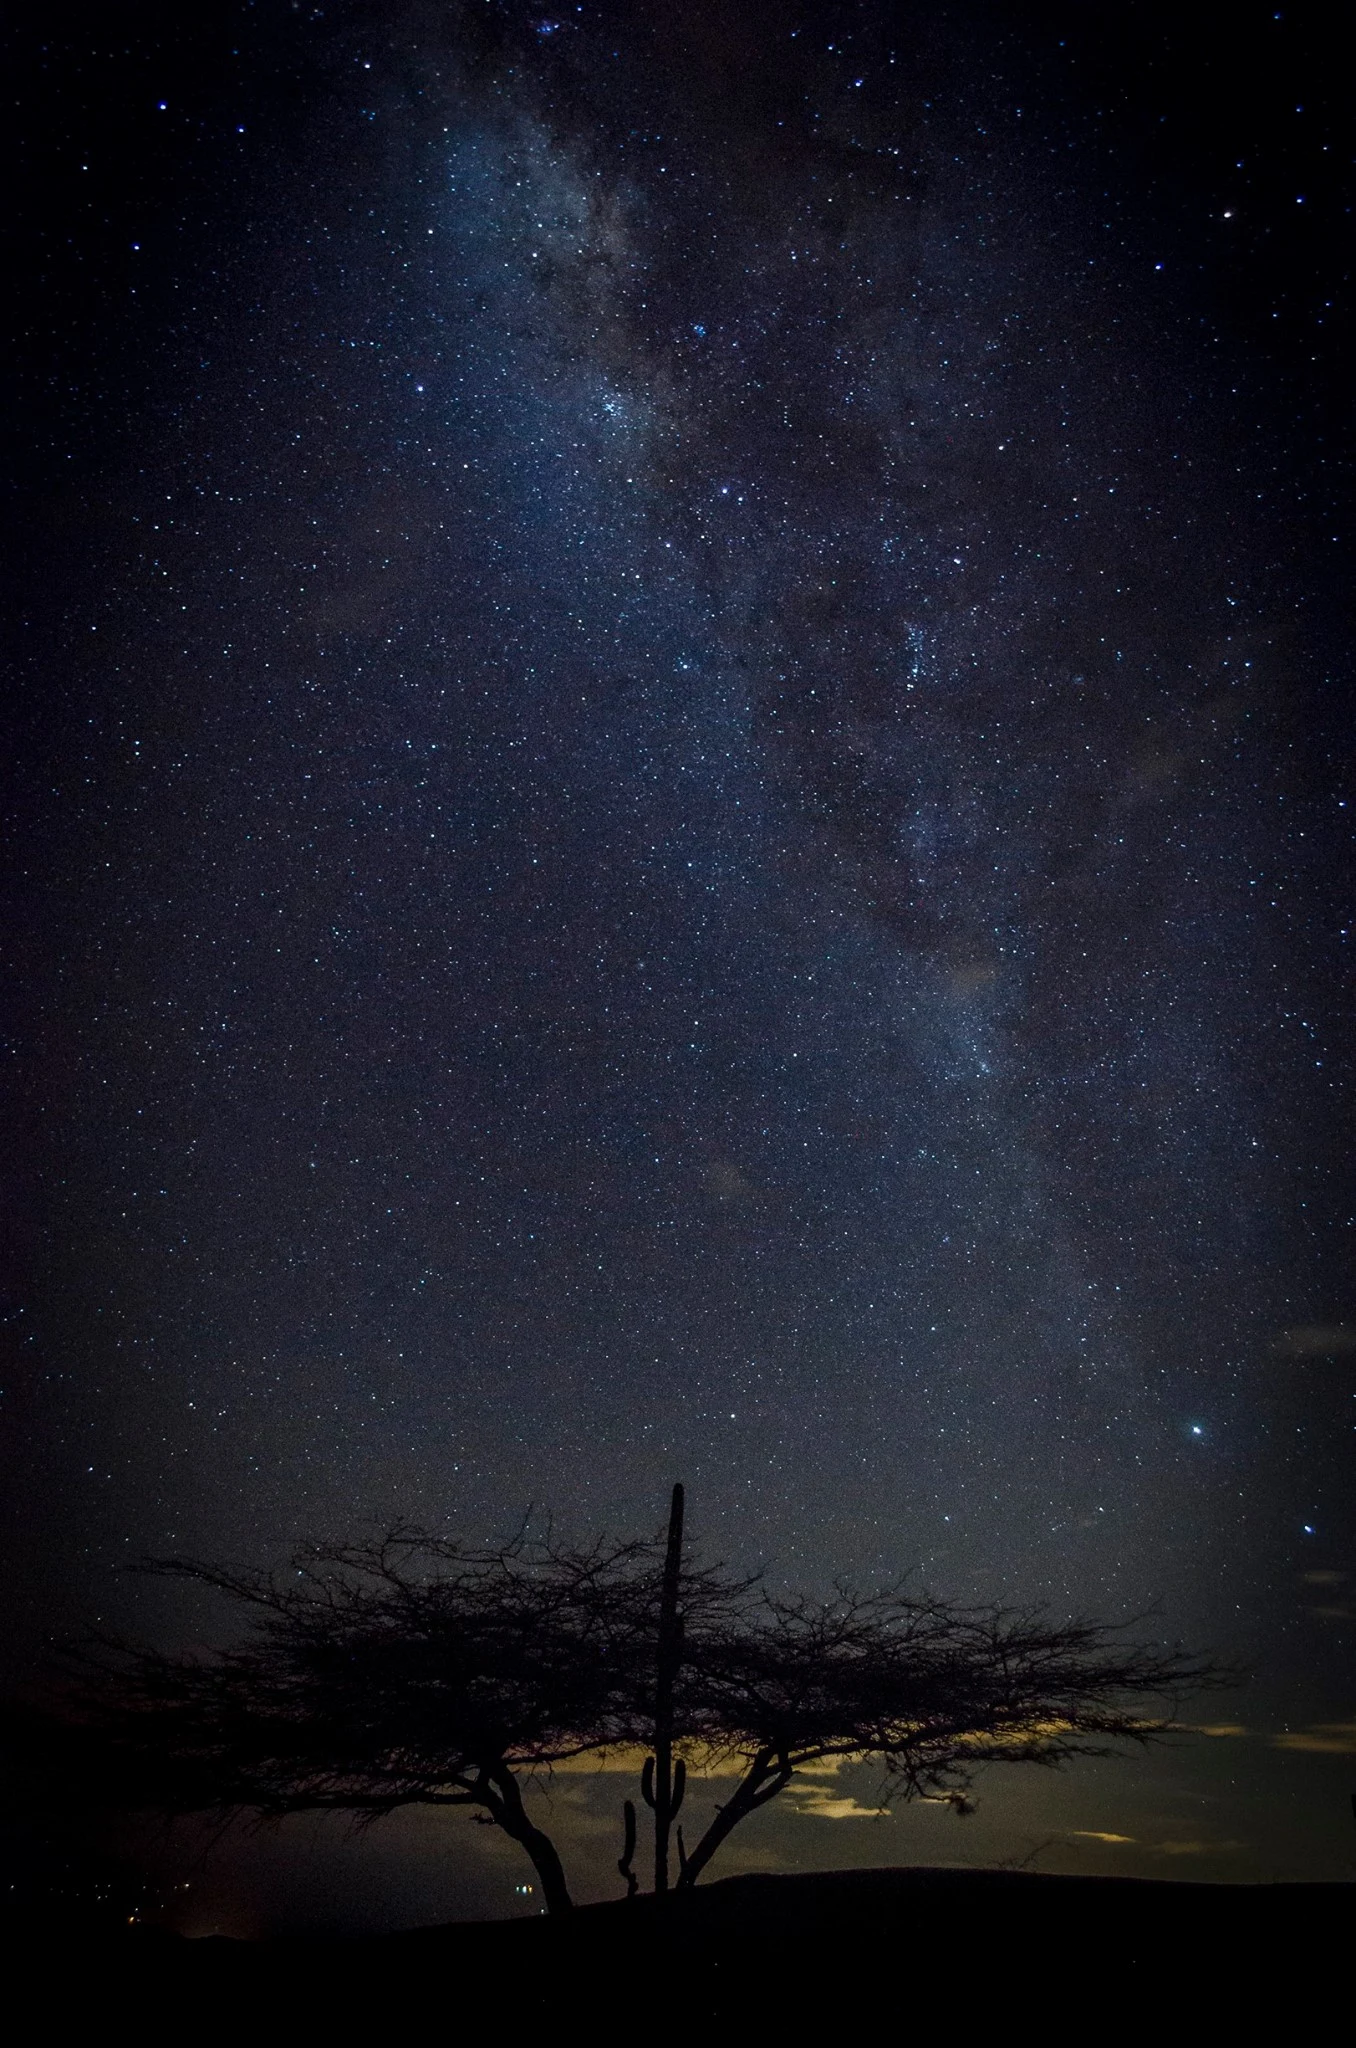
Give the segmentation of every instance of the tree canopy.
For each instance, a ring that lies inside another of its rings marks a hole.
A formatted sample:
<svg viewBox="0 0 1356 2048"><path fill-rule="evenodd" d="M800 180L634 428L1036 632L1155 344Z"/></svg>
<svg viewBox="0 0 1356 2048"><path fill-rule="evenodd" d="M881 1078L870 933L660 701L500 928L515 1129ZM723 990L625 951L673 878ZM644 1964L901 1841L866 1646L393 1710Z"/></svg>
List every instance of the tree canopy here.
<svg viewBox="0 0 1356 2048"><path fill-rule="evenodd" d="M1056 1620L1040 1610L969 1607L899 1588L871 1595L844 1589L828 1601L775 1598L756 1580L690 1561L683 1546L682 1489L676 1488L666 1537L581 1547L519 1539L478 1550L405 1525L370 1542L315 1548L275 1574L182 1560L147 1568L215 1589L245 1611L252 1623L241 1642L214 1652L180 1655L114 1643L86 1661L41 1732L71 1797L168 1813L344 1811L364 1825L409 1804L468 1806L505 1830L532 1858L549 1910L571 1904L559 1852L523 1802L524 1782L570 1759L649 1751L640 1789L654 1816L654 1889L668 1889L671 1834L690 1766L739 1763L737 1784L689 1851L677 1830L678 1887L691 1886L736 1825L781 1793L799 1770L827 1759L872 1760L883 1767L885 1796L947 1798L963 1810L976 1770L995 1759L1050 1764L1167 1734L1181 1693L1220 1681L1218 1671L1170 1646L1139 1643L1098 1622ZM622 1873L634 1891L635 1808L629 1800Z"/></svg>
<svg viewBox="0 0 1356 2048"><path fill-rule="evenodd" d="M844 1590L826 1603L763 1597L748 1622L704 1643L693 1679L699 1705L696 1719L707 1754L742 1762L739 1784L690 1852L681 1854L679 1885L691 1885L735 1826L787 1788L798 1770L829 1759L873 1761L883 1768L885 1798L944 1798L963 1814L978 1768L997 1761L1059 1765L1078 1755L1104 1754L1120 1742L1146 1743L1172 1732L1176 1702L1186 1693L1220 1682L1226 1675L1170 1646L1138 1643L1104 1623L1056 1620L1041 1610L964 1606L895 1589L873 1595Z"/></svg>

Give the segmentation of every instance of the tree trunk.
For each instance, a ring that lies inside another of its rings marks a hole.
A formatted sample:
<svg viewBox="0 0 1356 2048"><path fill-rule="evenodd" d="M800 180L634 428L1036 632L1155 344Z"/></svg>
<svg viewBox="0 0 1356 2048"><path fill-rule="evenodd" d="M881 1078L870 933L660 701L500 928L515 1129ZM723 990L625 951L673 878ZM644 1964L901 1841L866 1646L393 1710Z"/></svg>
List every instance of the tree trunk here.
<svg viewBox="0 0 1356 2048"><path fill-rule="evenodd" d="M549 1913L556 1914L573 1910L573 1901L568 1891L563 1867L560 1857L549 1837L530 1823L525 1822L523 1831L515 1835L530 1856L541 1883L543 1897Z"/></svg>
<svg viewBox="0 0 1356 2048"><path fill-rule="evenodd" d="M505 1764L487 1770L485 1774L494 1789L494 1798L485 1802L499 1825L526 1850L537 1872L548 1912L555 1914L572 1910L573 1902L568 1892L562 1862L550 1838L529 1820L524 1807L519 1786L513 1773Z"/></svg>
<svg viewBox="0 0 1356 2048"><path fill-rule="evenodd" d="M715 1817L693 1849L685 1856L678 1889L690 1889L724 1840L743 1819L779 1794L790 1780L792 1770L784 1755L773 1765L771 1752L760 1752L729 1801L717 1809Z"/></svg>

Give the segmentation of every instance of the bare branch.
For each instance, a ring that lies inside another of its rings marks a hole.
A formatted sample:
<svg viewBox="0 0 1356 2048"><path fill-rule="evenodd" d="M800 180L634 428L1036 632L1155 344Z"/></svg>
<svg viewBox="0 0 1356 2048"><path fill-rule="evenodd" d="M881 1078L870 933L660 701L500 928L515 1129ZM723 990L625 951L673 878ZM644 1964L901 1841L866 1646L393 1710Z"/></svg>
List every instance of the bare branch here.
<svg viewBox="0 0 1356 2048"><path fill-rule="evenodd" d="M655 1745L643 1798L676 1819L687 1762L739 1759L743 1774L699 1841L681 1851L678 1886L690 1887L735 1826L776 1799L807 1765L871 1759L883 1770L882 1800L945 1799L964 1812L975 1773L997 1760L1045 1765L1178 1736L1182 1698L1229 1677L1179 1648L1086 1620L1059 1620L1036 1608L962 1606L900 1586L867 1594L842 1584L828 1603L766 1594L757 1580L691 1561L682 1547L677 1497L667 1536L580 1546L530 1537L527 1520L507 1543L477 1548L403 1522L355 1542L313 1546L276 1571L175 1559L148 1561L146 1571L202 1585L237 1603L248 1623L242 1640L216 1652L183 1656L106 1640L69 1659L59 1712L9 1717L9 1734L28 1762L45 1758L53 1798L179 1813L249 1811L271 1821L300 1811L347 1811L360 1827L407 1805L468 1806L515 1838L532 1858L551 1908L568 1908L569 1896L555 1847L526 1814L520 1781L580 1755Z"/></svg>

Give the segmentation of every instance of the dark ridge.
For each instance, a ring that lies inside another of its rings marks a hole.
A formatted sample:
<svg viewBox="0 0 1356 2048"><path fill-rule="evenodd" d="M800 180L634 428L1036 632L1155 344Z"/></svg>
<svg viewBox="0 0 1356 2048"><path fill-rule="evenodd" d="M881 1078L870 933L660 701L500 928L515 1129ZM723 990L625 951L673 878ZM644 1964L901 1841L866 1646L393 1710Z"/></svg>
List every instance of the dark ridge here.
<svg viewBox="0 0 1356 2048"><path fill-rule="evenodd" d="M717 2019L751 2029L772 2021L792 2040L798 2023L873 2019L892 2027L963 2013L967 2022L1066 2017L1110 2040L1133 2018L1243 2020L1284 1999L1291 2024L1322 2008L1343 1969L1354 1898L1352 1885L1312 1883L1240 1885L1052 1875L996 1869L888 1868L793 1875L743 1875L659 1902L652 1895L584 1907L565 1917L454 1924L377 1937L295 1937L258 1943L146 1933L75 1956L54 1944L27 1943L23 1955L71 2002L88 1993L104 2015L146 2020L194 2011L235 2026L273 2020L335 2027L334 2039L365 2038L372 2027L435 2028L450 2040L492 2024L496 2039L515 2039L514 2025L597 2021L602 2006L645 2021L650 2038L681 2039L691 2027Z"/></svg>

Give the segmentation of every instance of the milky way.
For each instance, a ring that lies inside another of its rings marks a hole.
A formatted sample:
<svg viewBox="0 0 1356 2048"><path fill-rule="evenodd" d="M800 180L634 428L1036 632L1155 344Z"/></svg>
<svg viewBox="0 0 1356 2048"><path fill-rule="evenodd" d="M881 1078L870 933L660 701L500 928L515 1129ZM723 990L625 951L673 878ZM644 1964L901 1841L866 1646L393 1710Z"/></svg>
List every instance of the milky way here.
<svg viewBox="0 0 1356 2048"><path fill-rule="evenodd" d="M1286 524L1265 366L1216 316L1181 228L1072 104L1052 44L1016 48L984 18L940 32L862 10L751 25L693 8L672 43L643 16L388 9L294 30L302 86L225 84L206 113L221 190L148 213L126 286L150 302L100 408L83 399L78 511L51 519L64 587L41 600L39 676L62 677L54 753L27 811L41 859L38 1296L28 1301L40 1483L74 1600L108 1601L108 1566L135 1550L272 1553L358 1516L404 1512L488 1533L545 1504L576 1526L651 1524L675 1475L716 1545L800 1579L920 1567L945 1586L1120 1610L1160 1597L1170 1624L1237 1648L1288 1630L1298 1571L1340 1563L1340 1459L1351 1444L1334 1101L1341 1058L1323 976L1342 921L1325 879L1346 837L1339 775L1315 768L1304 690L1327 654ZM189 118L151 82L145 121Z"/></svg>

